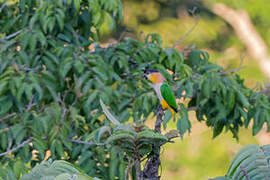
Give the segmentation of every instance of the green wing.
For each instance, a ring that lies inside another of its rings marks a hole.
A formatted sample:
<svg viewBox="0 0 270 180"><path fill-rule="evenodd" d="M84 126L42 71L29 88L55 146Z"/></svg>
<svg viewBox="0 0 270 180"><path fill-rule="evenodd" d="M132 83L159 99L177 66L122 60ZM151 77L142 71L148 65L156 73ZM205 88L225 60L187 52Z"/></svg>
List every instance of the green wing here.
<svg viewBox="0 0 270 180"><path fill-rule="evenodd" d="M160 88L161 92L161 94L164 99L168 104L171 107L177 112L177 106L175 97L173 92L171 88L168 84L162 84Z"/></svg>

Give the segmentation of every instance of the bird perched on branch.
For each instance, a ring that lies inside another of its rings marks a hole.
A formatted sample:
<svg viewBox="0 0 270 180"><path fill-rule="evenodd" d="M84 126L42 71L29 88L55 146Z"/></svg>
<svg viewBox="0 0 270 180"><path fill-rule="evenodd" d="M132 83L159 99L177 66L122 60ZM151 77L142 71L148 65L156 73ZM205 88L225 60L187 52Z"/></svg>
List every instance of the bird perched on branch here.
<svg viewBox="0 0 270 180"><path fill-rule="evenodd" d="M169 109L173 117L175 117L175 113L177 113L178 112L177 107L176 100L173 92L171 88L165 81L165 79L161 73L155 70L145 70L143 77L151 81L152 84L151 85L154 89L160 101L163 110Z"/></svg>

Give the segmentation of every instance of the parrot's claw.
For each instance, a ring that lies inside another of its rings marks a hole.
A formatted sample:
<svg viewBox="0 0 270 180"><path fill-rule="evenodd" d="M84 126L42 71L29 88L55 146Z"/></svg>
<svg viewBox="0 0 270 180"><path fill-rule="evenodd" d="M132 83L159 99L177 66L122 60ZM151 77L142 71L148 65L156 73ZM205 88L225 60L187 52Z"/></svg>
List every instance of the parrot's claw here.
<svg viewBox="0 0 270 180"><path fill-rule="evenodd" d="M158 107L158 111L162 111L160 110L164 111L164 110L161 104L159 104Z"/></svg>

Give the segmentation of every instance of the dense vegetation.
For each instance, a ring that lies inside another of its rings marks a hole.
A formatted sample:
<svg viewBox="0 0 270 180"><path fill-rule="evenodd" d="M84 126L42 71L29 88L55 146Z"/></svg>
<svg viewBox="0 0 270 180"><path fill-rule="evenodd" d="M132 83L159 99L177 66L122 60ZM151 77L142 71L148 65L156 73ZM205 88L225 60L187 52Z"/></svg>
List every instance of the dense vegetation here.
<svg viewBox="0 0 270 180"><path fill-rule="evenodd" d="M0 175L2 179L15 179L20 177L42 161L49 158L53 160L64 159L76 165L84 172L90 176L105 179L125 178L127 169L136 175L136 166L145 158L150 158L153 151L153 146L168 143L171 138L170 134L165 135L155 132L143 125L152 112L157 113L158 102L155 94L146 80L141 77L145 69L156 69L162 73L173 88L177 97L182 99L179 103L180 110L177 116L176 126L181 137L192 129L188 114L189 109L195 111L198 121L205 121L207 125L213 129L213 137L217 136L224 131L230 131L236 139L240 127L249 125L254 118L252 129L254 135L260 131L265 122L270 128L270 103L265 95L253 91L245 86L243 79L233 72L226 72L219 66L210 62L208 53L193 48L181 52L173 48L164 48L160 36L156 34L147 34L143 41L126 37L120 42L104 47L97 43L103 26L115 27L118 22L122 20L122 6L119 0L80 0L55 1L21 0L13 3L1 3L0 34L0 129L0 164ZM114 125L105 117L100 104L100 99L110 107L110 112L115 114L118 123ZM166 112L162 123L164 128L171 118L170 113ZM118 144L123 140L129 142Z"/></svg>

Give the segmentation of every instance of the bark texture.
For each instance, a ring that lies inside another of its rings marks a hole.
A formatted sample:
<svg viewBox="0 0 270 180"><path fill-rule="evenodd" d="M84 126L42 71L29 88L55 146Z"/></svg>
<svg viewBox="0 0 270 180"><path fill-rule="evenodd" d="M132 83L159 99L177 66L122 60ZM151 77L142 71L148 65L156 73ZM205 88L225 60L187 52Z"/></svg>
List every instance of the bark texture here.
<svg viewBox="0 0 270 180"><path fill-rule="evenodd" d="M260 35L256 30L247 12L243 10L235 10L229 7L222 3L216 3L212 8L212 12L214 12L214 13L222 18L232 26L240 40L244 43L250 56L257 60L262 71L269 80L270 80L270 57L268 56L267 47L266 43L264 41Z"/></svg>
<svg viewBox="0 0 270 180"><path fill-rule="evenodd" d="M157 144L159 145L154 145L152 148L152 152L146 162L145 167L143 171L143 179L146 180L158 180L160 179L159 172L159 168L161 164L160 157L160 150L161 144ZM157 120L156 118L155 127L155 131L159 133L161 133L161 127L162 121L164 114L163 110L160 105L160 107L158 109Z"/></svg>

